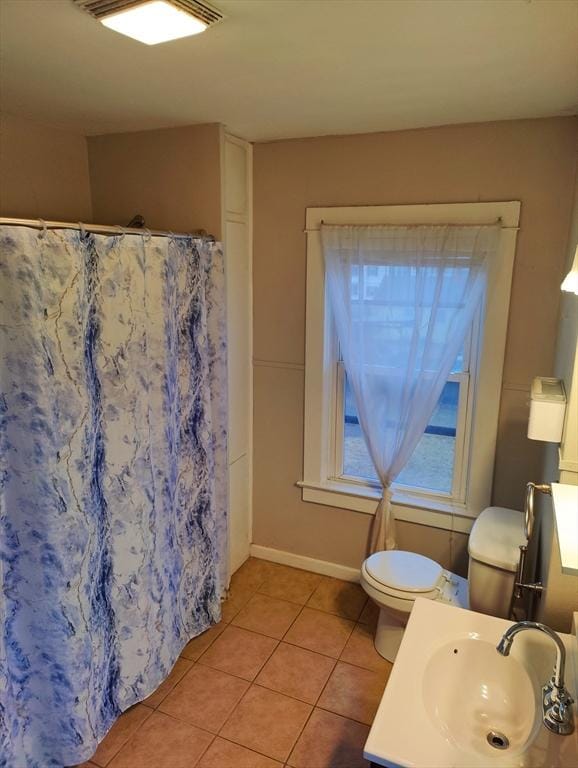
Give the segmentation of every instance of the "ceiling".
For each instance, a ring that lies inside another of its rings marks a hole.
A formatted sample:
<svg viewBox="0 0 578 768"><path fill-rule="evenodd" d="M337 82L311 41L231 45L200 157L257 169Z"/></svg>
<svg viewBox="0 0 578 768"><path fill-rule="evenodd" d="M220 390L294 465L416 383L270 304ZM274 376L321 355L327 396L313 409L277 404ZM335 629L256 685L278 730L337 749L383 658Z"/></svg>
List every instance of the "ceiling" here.
<svg viewBox="0 0 578 768"><path fill-rule="evenodd" d="M573 114L578 111L578 0L213 0L227 18L201 35L150 47L115 33L75 6L71 0L0 0L1 106L4 111L87 134L93 134L212 122L224 123L231 132L251 140L392 130L458 123Z"/></svg>

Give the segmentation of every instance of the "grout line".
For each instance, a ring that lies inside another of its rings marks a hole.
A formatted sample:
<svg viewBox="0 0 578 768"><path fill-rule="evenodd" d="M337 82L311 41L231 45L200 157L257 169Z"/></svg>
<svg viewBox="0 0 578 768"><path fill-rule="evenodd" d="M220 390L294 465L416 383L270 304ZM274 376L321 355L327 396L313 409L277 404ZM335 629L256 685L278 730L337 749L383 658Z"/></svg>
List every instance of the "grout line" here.
<svg viewBox="0 0 578 768"><path fill-rule="evenodd" d="M262 667L254 681L254 684L258 686L279 694L284 695L307 705L315 707L326 685L334 670L338 660L334 657L327 656L327 655L298 645L282 638L267 661ZM272 688L258 681L258 677L266 664L282 643L284 643L298 649L311 653L317 654L332 661L333 665L326 682L322 687L322 689L313 703L299 698L289 693ZM285 634L289 632L290 628L289 628ZM297 616L295 620L296 622L298 617Z"/></svg>
<svg viewBox="0 0 578 768"><path fill-rule="evenodd" d="M317 654L336 662L339 660L339 657L332 656L327 653L318 650L314 650L308 647L300 645L295 642L291 641L292 640L283 639L283 642L293 647L308 651L312 653L317 653Z"/></svg>
<svg viewBox="0 0 578 768"><path fill-rule="evenodd" d="M292 621L290 625L284 634L282 638L283 641L284 639L291 629L295 623L302 614L305 607L305 605L302 605L300 610L293 621Z"/></svg>
<svg viewBox="0 0 578 768"><path fill-rule="evenodd" d="M314 704L305 723L300 731L298 736L293 745L288 756L287 761L289 760L295 747L302 735L315 711L317 707L317 704ZM322 694L320 693L317 702ZM321 689L324 690L325 686ZM329 677L331 677L331 673Z"/></svg>
<svg viewBox="0 0 578 768"><path fill-rule="evenodd" d="M155 711L157 711L166 699L175 689L189 673L195 665L195 661L184 657L179 656L177 661L181 660L186 663L191 664L164 695L156 706L146 702L148 698L150 698L155 695L156 691L168 680L172 671L151 695L152 696L146 698L142 703Z"/></svg>
<svg viewBox="0 0 578 768"><path fill-rule="evenodd" d="M264 666L274 653L281 641L276 638L272 638L269 636L246 629L242 627L235 627L243 631L259 635L261 637L267 637L268 639L276 641L276 644L258 669L253 680L247 680L247 678L234 673L226 671L217 667L214 667L209 664L201 662L202 657L200 657L197 663L201 663L201 666L207 667L243 680L251 685L252 685Z"/></svg>
<svg viewBox="0 0 578 768"><path fill-rule="evenodd" d="M301 648L320 655L333 660L338 661L343 650L339 652L341 653L336 657L322 651L316 650L302 646L290 640L285 639L286 635L290 631L291 626L287 631L282 641L295 647ZM333 616L336 618L353 623L353 626L350 630L346 640L343 648L344 648L352 634L357 623L352 620L344 617L318 610L319 609L312 608L306 604L303 606L302 610L295 620L296 621L306 608L309 610L316 611L323 614Z"/></svg>
<svg viewBox="0 0 578 768"><path fill-rule="evenodd" d="M305 605L295 603L279 598L273 598L267 595L262 595L272 600L276 600L287 603L293 607L300 607L300 610L280 638L276 637L273 637L258 629L249 629L238 624L233 624L232 620L230 625L246 631L254 633L280 642L289 631L302 612ZM256 593L252 597L256 595L262 593ZM245 607L249 604L247 603L244 607Z"/></svg>
<svg viewBox="0 0 578 768"><path fill-rule="evenodd" d="M315 705L311 706L311 710L302 727L299 731L294 741L284 762L285 764L289 761L294 750L303 733L309 722L315 710Z"/></svg>
<svg viewBox="0 0 578 768"><path fill-rule="evenodd" d="M315 704L300 698L296 696L277 689L271 688L268 686L255 680L251 687L260 688L267 691L293 700L310 707L315 707Z"/></svg>
<svg viewBox="0 0 578 768"><path fill-rule="evenodd" d="M159 711L159 715L160 714L173 720L179 723L183 723L193 728L197 729L214 737L218 735L213 732L202 726L191 722L182 717L168 713L163 711Z"/></svg>
<svg viewBox="0 0 578 768"><path fill-rule="evenodd" d="M147 716L121 745L117 751L112 755L110 759L103 764L97 763L95 764L101 768L105 768L117 757L120 752L133 738L156 710L139 702L133 705L133 707L140 706L144 706L150 710ZM129 710L125 710L115 721L109 730L106 735L110 733L112 729L118 722L122 715L129 711ZM93 762L94 754L89 760ZM104 740L105 736L99 743L99 746Z"/></svg>
<svg viewBox="0 0 578 768"><path fill-rule="evenodd" d="M262 595L271 599L283 600L283 601L291 603L293 605L298 605L304 607L311 598L313 594L317 587L313 591L308 597L305 603L296 600L292 600L288 598L282 598L275 596L273 596L265 592L260 591L263 585L260 586L255 593L256 594Z"/></svg>
<svg viewBox="0 0 578 768"><path fill-rule="evenodd" d="M264 753L252 747L248 747L243 744L234 741L230 738L227 738L219 735L218 737L227 742L236 746L240 746L254 753L265 757L270 760L274 760L278 762L282 765L284 765L286 761L278 761L277 758L272 758L271 756Z"/></svg>
<svg viewBox="0 0 578 768"><path fill-rule="evenodd" d="M322 689L316 702L315 707L319 707L319 702L321 699L334 673L338 663L339 659L335 659L335 663L329 676L325 684Z"/></svg>
<svg viewBox="0 0 578 768"><path fill-rule="evenodd" d="M198 766L205 755L211 747L217 737L216 735L212 734L213 738L207 746L205 750L202 751L197 760L193 765L193 767Z"/></svg>
<svg viewBox="0 0 578 768"><path fill-rule="evenodd" d="M326 707L320 706L315 707L323 711L354 722L362 725L367 728L371 728L371 724L357 719L349 715L344 715L343 713L332 710Z"/></svg>
<svg viewBox="0 0 578 768"><path fill-rule="evenodd" d="M347 646L357 627L361 627L364 631L368 629L373 636L374 630L370 624L365 624L359 621L357 621L350 635L346 644L341 652L338 660L343 664L347 664L363 670L372 672L378 675L382 674L381 670L377 670L348 660L343 660L343 654L345 651ZM391 673L391 668L388 672L388 680ZM374 651L378 654L377 650ZM385 675L385 669L383 673ZM393 665L391 665L392 669Z"/></svg>
<svg viewBox="0 0 578 768"><path fill-rule="evenodd" d="M255 683L247 681L249 684L246 691L244 692L242 696L233 709L227 717L216 735L220 736L223 730L231 719L238 708L242 703L245 698Z"/></svg>

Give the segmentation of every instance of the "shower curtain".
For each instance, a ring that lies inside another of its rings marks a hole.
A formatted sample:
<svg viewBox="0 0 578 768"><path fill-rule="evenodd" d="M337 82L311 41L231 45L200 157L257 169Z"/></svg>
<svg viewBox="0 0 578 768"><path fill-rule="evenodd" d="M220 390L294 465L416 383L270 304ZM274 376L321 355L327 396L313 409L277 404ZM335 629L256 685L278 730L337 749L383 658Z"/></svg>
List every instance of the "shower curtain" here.
<svg viewBox="0 0 578 768"><path fill-rule="evenodd" d="M73 765L89 758L120 712L151 694L167 675L186 642L220 619L220 597L227 580L226 363L223 256L220 247L194 238L130 235L108 236L73 230L40 230L19 226L0 226L0 645L0 766L15 768Z"/></svg>

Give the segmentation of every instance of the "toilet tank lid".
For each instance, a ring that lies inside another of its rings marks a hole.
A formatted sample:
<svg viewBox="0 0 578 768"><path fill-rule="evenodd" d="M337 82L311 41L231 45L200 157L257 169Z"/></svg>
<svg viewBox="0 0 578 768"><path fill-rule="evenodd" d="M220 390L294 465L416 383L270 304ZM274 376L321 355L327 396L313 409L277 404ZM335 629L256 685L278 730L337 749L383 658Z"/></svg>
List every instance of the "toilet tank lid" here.
<svg viewBox="0 0 578 768"><path fill-rule="evenodd" d="M524 528L524 515L521 511L499 507L488 507L482 511L474 523L469 539L468 549L470 557L482 563L513 572L517 570L520 555L519 547L527 543Z"/></svg>
<svg viewBox="0 0 578 768"><path fill-rule="evenodd" d="M400 591L416 593L430 592L438 585L443 571L441 566L436 562L424 556L411 552L395 550L389 550L375 553L365 561L365 567L370 576L382 584Z"/></svg>

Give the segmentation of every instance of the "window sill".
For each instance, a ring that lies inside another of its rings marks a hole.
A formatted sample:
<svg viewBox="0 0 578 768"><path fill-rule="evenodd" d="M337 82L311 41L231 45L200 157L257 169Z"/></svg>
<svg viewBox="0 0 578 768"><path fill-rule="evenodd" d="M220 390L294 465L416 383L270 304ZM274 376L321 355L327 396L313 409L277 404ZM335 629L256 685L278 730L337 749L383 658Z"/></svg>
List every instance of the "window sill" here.
<svg viewBox="0 0 578 768"><path fill-rule="evenodd" d="M478 513L468 509L465 504L420 496L394 489L392 501L395 519L468 534ZM374 515L381 496L380 491L364 486L356 486L351 483L329 480L323 483L308 481L299 481L295 484L301 488L303 501L341 508L370 515Z"/></svg>

